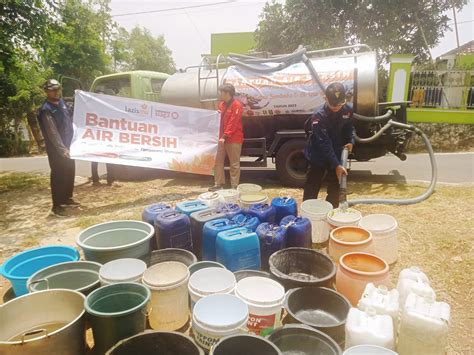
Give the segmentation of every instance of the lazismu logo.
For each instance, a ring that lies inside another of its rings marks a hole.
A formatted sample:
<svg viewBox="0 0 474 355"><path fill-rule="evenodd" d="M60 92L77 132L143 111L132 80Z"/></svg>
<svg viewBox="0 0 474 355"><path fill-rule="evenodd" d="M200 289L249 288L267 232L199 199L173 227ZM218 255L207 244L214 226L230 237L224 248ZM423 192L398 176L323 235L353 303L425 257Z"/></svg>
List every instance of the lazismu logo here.
<svg viewBox="0 0 474 355"><path fill-rule="evenodd" d="M138 114L142 116L149 116L150 113L149 108L147 104L143 104L138 107L131 107L126 105L124 109L126 110L124 111L131 113Z"/></svg>

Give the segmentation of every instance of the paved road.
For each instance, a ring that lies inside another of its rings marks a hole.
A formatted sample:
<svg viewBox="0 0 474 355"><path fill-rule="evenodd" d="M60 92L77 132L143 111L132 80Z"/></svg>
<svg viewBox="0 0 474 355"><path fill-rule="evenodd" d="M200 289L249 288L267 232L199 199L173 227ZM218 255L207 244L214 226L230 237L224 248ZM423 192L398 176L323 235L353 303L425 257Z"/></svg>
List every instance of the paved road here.
<svg viewBox="0 0 474 355"><path fill-rule="evenodd" d="M429 158L427 154L410 154L404 163L394 156L389 155L367 162L353 162L351 169L351 177L359 180L382 181L429 181L431 176ZM445 183L474 183L474 152L470 153L444 153L436 154L436 158L438 166L438 181ZM37 157L15 158L4 158L0 159L0 172L10 171L23 172L41 172L46 173L50 171L46 156L39 156ZM76 174L85 177L90 177L90 163L83 161L77 161L76 166ZM104 164L99 164L99 174L105 173ZM272 169L262 169L268 171L269 175L273 175Z"/></svg>

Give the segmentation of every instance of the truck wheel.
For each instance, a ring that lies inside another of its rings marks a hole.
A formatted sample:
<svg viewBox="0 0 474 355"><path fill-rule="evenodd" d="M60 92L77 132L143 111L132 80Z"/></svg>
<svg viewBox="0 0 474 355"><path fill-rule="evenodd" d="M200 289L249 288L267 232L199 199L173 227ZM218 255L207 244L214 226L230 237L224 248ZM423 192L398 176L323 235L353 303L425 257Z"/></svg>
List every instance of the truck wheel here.
<svg viewBox="0 0 474 355"><path fill-rule="evenodd" d="M308 163L304 156L305 139L293 139L283 144L279 149L276 155L276 169L280 180L284 185L294 187L303 187L306 180L306 176L308 165Z"/></svg>

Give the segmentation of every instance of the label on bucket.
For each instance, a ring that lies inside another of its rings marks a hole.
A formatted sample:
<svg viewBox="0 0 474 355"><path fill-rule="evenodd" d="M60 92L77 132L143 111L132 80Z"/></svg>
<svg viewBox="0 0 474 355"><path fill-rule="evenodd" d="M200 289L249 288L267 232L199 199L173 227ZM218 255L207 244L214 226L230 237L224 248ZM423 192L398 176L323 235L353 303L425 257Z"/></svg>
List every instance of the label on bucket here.
<svg viewBox="0 0 474 355"><path fill-rule="evenodd" d="M220 337L201 333L201 332L197 331L193 328L193 332L195 336L195 339L198 345L207 350L210 350L212 346L216 344L220 339Z"/></svg>
<svg viewBox="0 0 474 355"><path fill-rule="evenodd" d="M250 333L257 334L255 335L260 335L260 333L266 329L270 328L274 328L275 324L276 316L276 314L268 315L261 315L249 314L249 317L247 325Z"/></svg>

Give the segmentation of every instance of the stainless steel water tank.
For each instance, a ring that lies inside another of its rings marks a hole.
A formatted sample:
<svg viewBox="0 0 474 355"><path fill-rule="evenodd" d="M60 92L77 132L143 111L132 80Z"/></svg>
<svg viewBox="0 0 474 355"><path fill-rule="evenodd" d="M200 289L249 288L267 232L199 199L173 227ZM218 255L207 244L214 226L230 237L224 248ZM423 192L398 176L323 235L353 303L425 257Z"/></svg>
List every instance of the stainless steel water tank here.
<svg viewBox="0 0 474 355"><path fill-rule="evenodd" d="M202 68L199 76L198 69L194 68L182 73L176 73L166 80L161 91L160 102L182 106L213 109L217 108L217 101L212 102L202 102L199 100L207 100L216 99L217 93L217 88L216 71ZM322 57L310 58L317 72L322 61L331 58L349 58L353 68L354 86L354 106L355 112L365 115L373 115L377 114L377 64L375 52L362 52L360 53L330 57ZM225 76L227 69L219 69L219 84L221 84ZM334 67L334 73L347 68L342 68ZM201 85L201 99L199 96L199 85Z"/></svg>

